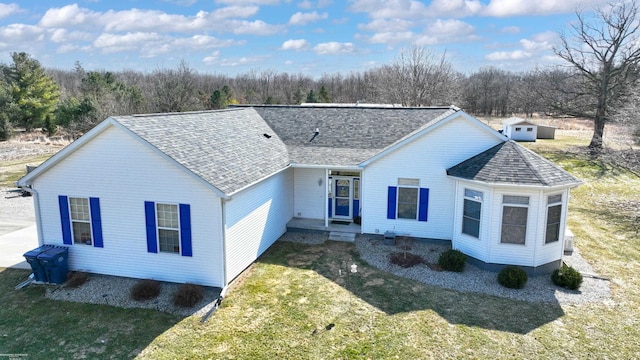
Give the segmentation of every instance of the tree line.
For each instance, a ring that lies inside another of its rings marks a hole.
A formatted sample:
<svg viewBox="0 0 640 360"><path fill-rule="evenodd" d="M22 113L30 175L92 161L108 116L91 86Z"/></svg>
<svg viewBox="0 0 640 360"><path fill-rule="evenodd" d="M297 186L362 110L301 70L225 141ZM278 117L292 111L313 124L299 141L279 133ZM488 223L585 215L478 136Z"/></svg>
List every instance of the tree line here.
<svg viewBox="0 0 640 360"><path fill-rule="evenodd" d="M639 91L640 50L638 46L638 10L635 3L622 3L604 10L596 9L596 18L587 18L585 13L576 12L577 22L571 26L571 37L561 32L561 46L553 50L568 66L515 72L493 67L484 67L469 75L455 70L446 55L416 46L403 50L391 63L360 72L325 74L315 79L307 75L273 71L252 71L234 76L200 73L194 70L184 61L175 69L160 68L148 73L133 71L86 71L79 62L72 70L46 69L27 53L12 53L12 64L0 64L0 139L9 139L16 127L28 130L40 128L52 135L59 127L76 136L87 131L109 116L142 113L176 112L224 108L231 104L293 104L322 102L347 103L387 103L418 107L455 104L476 116L532 116L537 113L552 116L576 116L594 119L594 135L590 146L595 149L602 148L602 137L605 123L616 119L637 122L628 104Z"/></svg>

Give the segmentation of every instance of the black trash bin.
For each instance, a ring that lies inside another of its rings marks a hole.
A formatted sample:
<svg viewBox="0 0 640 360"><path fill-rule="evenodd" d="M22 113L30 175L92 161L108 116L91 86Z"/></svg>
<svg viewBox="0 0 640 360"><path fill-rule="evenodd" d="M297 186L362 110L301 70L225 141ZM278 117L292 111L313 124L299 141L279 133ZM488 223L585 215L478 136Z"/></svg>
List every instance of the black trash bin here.
<svg viewBox="0 0 640 360"><path fill-rule="evenodd" d="M34 280L40 282L49 282L44 268L38 259L38 255L52 248L50 245L45 245L32 250L27 252L23 255L28 263L30 264L34 276Z"/></svg>
<svg viewBox="0 0 640 360"><path fill-rule="evenodd" d="M49 249L39 254L37 257L44 269L49 283L62 284L67 281L68 267L68 247L54 246Z"/></svg>

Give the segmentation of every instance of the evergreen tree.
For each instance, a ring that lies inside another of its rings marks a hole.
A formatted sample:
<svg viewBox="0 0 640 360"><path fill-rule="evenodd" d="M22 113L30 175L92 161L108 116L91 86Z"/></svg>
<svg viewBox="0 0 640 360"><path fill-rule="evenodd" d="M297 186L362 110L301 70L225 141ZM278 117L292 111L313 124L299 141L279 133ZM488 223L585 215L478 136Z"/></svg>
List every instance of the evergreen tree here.
<svg viewBox="0 0 640 360"><path fill-rule="evenodd" d="M319 102L326 103L331 103L331 98L328 92L328 91L324 85L322 85L318 95L319 101Z"/></svg>
<svg viewBox="0 0 640 360"><path fill-rule="evenodd" d="M59 96L59 87L47 73L37 60L31 58L29 54L23 52L19 53L14 52L12 55L13 64L3 68L4 72L9 84L11 93L13 100L17 106L17 111L13 114L12 119L13 123L23 127L28 131L32 129L43 125L46 117L52 114L56 106Z"/></svg>
<svg viewBox="0 0 640 360"><path fill-rule="evenodd" d="M233 97L233 93L230 87L226 85L224 85L221 90L214 90L210 98L211 107L214 109L222 109L226 108L230 104L238 103Z"/></svg>
<svg viewBox="0 0 640 360"><path fill-rule="evenodd" d="M318 103L318 101L314 92L312 91L314 90L310 90L307 95L306 100L307 103Z"/></svg>

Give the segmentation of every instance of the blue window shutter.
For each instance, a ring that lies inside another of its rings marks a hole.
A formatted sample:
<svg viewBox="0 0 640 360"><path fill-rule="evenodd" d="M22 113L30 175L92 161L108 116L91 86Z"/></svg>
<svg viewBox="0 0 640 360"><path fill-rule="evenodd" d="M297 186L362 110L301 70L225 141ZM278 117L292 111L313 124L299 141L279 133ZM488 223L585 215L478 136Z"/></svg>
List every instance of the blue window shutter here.
<svg viewBox="0 0 640 360"><path fill-rule="evenodd" d="M429 189L427 188L420 188L419 195L419 213L418 220L421 221L427 221L428 217L428 207L429 193Z"/></svg>
<svg viewBox="0 0 640 360"><path fill-rule="evenodd" d="M101 219L100 205L99 198L90 198L90 207L92 228L93 238L93 243L94 247L98 247L103 248L102 224Z"/></svg>
<svg viewBox="0 0 640 360"><path fill-rule="evenodd" d="M147 246L148 252L154 253L158 253L157 242L156 224L155 207L155 202L145 201L145 214L146 222L147 242Z"/></svg>
<svg viewBox="0 0 640 360"><path fill-rule="evenodd" d="M190 209L190 205L186 204L179 204L180 230L180 236L181 242L182 256L192 256L192 239L191 230Z"/></svg>
<svg viewBox="0 0 640 360"><path fill-rule="evenodd" d="M72 245L73 241L72 239L71 224L70 216L69 212L68 197L66 196L59 196L59 205L61 221L62 229L63 243L68 245Z"/></svg>
<svg viewBox="0 0 640 360"><path fill-rule="evenodd" d="M387 215L387 219L395 219L396 217L396 203L397 191L397 187L392 186L388 186L388 194Z"/></svg>

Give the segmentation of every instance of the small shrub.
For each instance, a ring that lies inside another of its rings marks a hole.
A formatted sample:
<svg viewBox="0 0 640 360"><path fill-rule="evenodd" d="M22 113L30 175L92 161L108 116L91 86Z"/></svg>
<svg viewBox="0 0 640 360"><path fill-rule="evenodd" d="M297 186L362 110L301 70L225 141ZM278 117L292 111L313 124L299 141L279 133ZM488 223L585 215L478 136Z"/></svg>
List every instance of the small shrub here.
<svg viewBox="0 0 640 360"><path fill-rule="evenodd" d="M189 283L187 283L180 286L173 296L173 304L184 307L192 307L202 300L204 296L204 292L201 286Z"/></svg>
<svg viewBox="0 0 640 360"><path fill-rule="evenodd" d="M443 269L447 271L462 272L464 269L466 261L466 255L457 250L451 249L446 251L441 254L438 260L438 265Z"/></svg>
<svg viewBox="0 0 640 360"><path fill-rule="evenodd" d="M75 271L77 272L71 272L68 277L66 284L66 287L73 288L77 288L84 284L88 279L88 274L84 272L79 272Z"/></svg>
<svg viewBox="0 0 640 360"><path fill-rule="evenodd" d="M551 278L554 284L561 287L573 290L578 290L583 280L582 275L576 270L572 267L563 264L560 269L557 269L552 273Z"/></svg>
<svg viewBox="0 0 640 360"><path fill-rule="evenodd" d="M523 288L527 281L528 277L525 271L519 267L515 266L507 266L500 271L497 277L499 283L503 286L508 288L519 289Z"/></svg>
<svg viewBox="0 0 640 360"><path fill-rule="evenodd" d="M395 252L390 255L390 262L399 266L406 268L412 267L416 265L424 263L423 258L418 255L410 253L404 252Z"/></svg>
<svg viewBox="0 0 640 360"><path fill-rule="evenodd" d="M131 292L131 298L136 301L143 301L153 299L160 295L161 285L159 281L147 279L143 279L138 282L132 287Z"/></svg>

